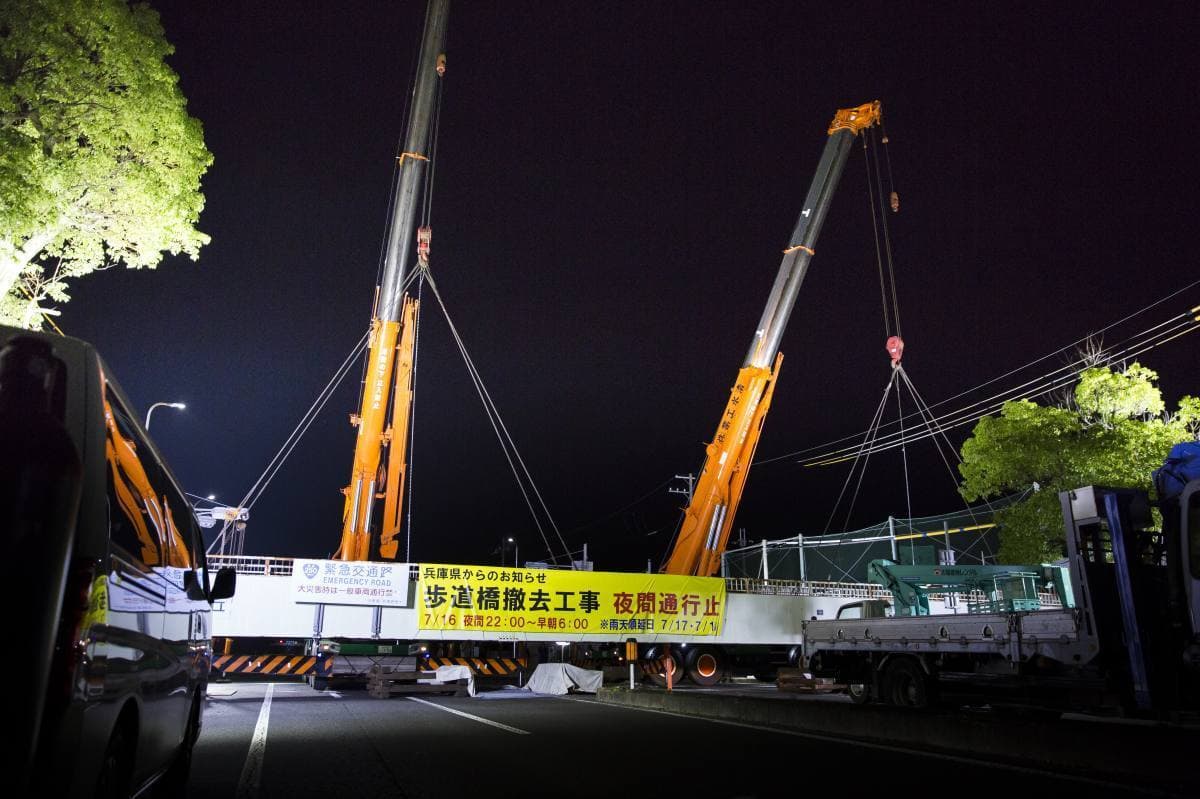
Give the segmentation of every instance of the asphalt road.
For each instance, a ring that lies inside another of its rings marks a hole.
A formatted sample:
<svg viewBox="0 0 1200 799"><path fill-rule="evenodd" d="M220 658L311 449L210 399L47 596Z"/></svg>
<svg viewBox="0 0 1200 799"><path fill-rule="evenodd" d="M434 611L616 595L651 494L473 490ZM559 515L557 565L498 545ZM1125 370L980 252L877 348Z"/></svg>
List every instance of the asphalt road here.
<svg viewBox="0 0 1200 799"><path fill-rule="evenodd" d="M509 690L472 699L423 695L415 698L372 699L363 691L317 693L302 684L234 684L211 685L201 736L195 751L190 789L191 797L420 797L487 796L608 797L635 794L711 797L769 797L831 791L845 795L965 792L985 797L1035 789L1039 795L1118 796L1135 789L966 758L935 756L897 747L847 743L804 734L600 704L585 698L538 697Z"/></svg>

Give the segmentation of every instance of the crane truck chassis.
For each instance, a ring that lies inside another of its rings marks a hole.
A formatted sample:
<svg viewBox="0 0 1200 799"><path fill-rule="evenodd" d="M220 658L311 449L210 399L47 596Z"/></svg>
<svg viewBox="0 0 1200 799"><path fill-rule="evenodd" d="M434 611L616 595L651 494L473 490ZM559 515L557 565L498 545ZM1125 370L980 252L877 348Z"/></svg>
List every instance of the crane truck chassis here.
<svg viewBox="0 0 1200 799"><path fill-rule="evenodd" d="M804 622L803 658L808 671L849 686L848 692L855 703L878 702L916 708L951 701L1063 711L1082 710L1161 718L1200 707L1200 551L1200 479L1193 479L1177 497L1162 502L1163 531L1150 530L1150 501L1144 491L1090 487L1060 493L1074 608L1066 601L1062 609L946 616L931 615L884 618L839 618Z"/></svg>

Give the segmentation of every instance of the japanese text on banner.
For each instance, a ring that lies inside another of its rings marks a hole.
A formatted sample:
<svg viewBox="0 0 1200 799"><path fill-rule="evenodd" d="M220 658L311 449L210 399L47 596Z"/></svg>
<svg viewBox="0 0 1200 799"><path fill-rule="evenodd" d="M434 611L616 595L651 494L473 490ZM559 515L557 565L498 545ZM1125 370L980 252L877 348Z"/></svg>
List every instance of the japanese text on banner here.
<svg viewBox="0 0 1200 799"><path fill-rule="evenodd" d="M711 636L720 634L725 602L725 585L723 579L674 575L526 569L433 564L421 564L417 598L420 629L489 632L580 634L624 636L640 633L657 633L686 636Z"/></svg>

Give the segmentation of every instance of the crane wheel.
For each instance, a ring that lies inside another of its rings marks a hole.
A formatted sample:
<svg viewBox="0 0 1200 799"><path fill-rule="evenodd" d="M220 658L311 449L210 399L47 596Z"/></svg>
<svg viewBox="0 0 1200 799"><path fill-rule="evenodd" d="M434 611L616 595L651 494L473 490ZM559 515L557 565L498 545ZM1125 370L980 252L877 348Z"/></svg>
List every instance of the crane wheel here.
<svg viewBox="0 0 1200 799"><path fill-rule="evenodd" d="M688 650L685 659L685 675L695 684L701 686L709 686L717 684L724 678L728 669L728 663L723 651L717 648L709 647L697 647Z"/></svg>
<svg viewBox="0 0 1200 799"><path fill-rule="evenodd" d="M686 674L683 655L686 650L681 650L677 648L672 648L669 659L663 665L672 671L672 680L674 685L680 684ZM651 683L660 687L666 687L667 681L661 665L656 665L653 672L647 676ZM660 647L650 647L646 654L645 659L651 662L661 661L665 655Z"/></svg>

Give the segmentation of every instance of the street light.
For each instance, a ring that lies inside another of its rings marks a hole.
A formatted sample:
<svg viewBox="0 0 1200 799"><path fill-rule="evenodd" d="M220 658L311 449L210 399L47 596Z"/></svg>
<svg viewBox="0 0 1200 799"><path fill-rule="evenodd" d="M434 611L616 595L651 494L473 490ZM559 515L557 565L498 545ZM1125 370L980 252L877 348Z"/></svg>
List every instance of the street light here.
<svg viewBox="0 0 1200 799"><path fill-rule="evenodd" d="M515 541L513 537L507 537L502 539L500 548L501 564L502 568L505 564L504 553L505 548L509 545L513 545L514 551L514 568L519 567L519 543Z"/></svg>
<svg viewBox="0 0 1200 799"><path fill-rule="evenodd" d="M161 406L169 407L180 410L186 409L186 403L174 402L170 403L166 402L158 402L151 405L147 412L145 420L145 428L148 432L151 416L154 409Z"/></svg>

